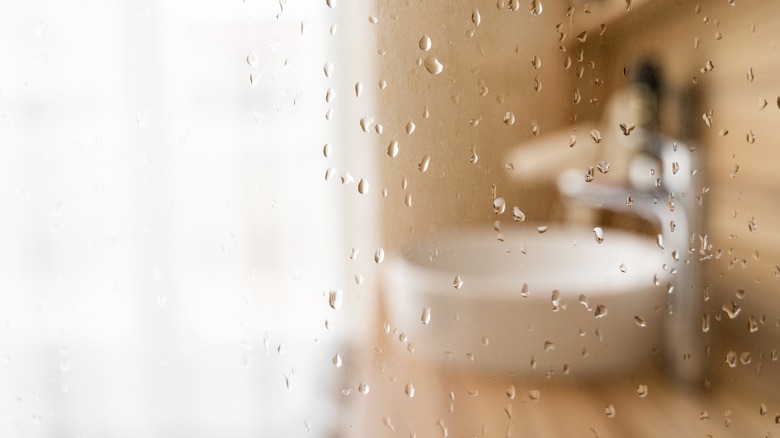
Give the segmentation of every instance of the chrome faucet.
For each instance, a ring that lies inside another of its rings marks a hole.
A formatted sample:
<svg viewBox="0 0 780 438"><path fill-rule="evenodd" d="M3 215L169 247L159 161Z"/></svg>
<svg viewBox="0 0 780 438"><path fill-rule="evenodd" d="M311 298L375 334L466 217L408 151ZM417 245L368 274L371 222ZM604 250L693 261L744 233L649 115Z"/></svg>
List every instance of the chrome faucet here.
<svg viewBox="0 0 780 438"><path fill-rule="evenodd" d="M700 272L696 253L691 246L694 240L693 230L700 228L700 216L697 212L695 193L697 170L694 164L693 150L687 145L665 136L658 131L662 84L659 70L653 62L645 60L638 63L634 69L634 82L628 90L629 111L620 115L629 117L636 123L629 125L624 123L620 125L623 135L613 144L623 159L625 181L622 186L600 183L590 174L585 178L578 172L563 172L558 181L559 190L567 197L579 200L588 206L622 212L631 212L656 224L659 228L657 243L660 250L665 252L667 260L661 268L668 274L669 282L666 286L668 292L667 321L664 327L664 353L666 370L679 381L694 383L702 377L705 349L702 331L698 326L702 313Z"/></svg>

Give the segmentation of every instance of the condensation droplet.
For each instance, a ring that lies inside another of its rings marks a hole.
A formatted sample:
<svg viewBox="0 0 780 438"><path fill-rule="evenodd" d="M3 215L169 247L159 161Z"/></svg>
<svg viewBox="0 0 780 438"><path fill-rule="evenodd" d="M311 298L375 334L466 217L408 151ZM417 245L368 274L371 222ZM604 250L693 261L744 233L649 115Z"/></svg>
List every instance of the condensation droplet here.
<svg viewBox="0 0 780 438"><path fill-rule="evenodd" d="M365 380L360 380L358 387L358 391L363 394L368 394L370 390L370 388L368 384Z"/></svg>
<svg viewBox="0 0 780 438"><path fill-rule="evenodd" d="M420 49L424 51L428 51L430 50L432 46L432 42L430 37L429 36L424 34L419 41L418 45Z"/></svg>
<svg viewBox="0 0 780 438"><path fill-rule="evenodd" d="M426 154L418 165L418 170L421 172L425 172L428 170L430 162L430 155Z"/></svg>
<svg viewBox="0 0 780 438"><path fill-rule="evenodd" d="M361 93L362 95L363 86L362 82L357 82L354 88L356 97L360 97Z"/></svg>
<svg viewBox="0 0 780 438"><path fill-rule="evenodd" d="M553 342L549 341L545 341L543 347L545 352L547 352L551 351L555 349L555 345Z"/></svg>
<svg viewBox="0 0 780 438"><path fill-rule="evenodd" d="M453 286L455 289L459 289L462 287L463 283L463 282L460 276L458 275L456 275L453 281Z"/></svg>
<svg viewBox="0 0 780 438"><path fill-rule="evenodd" d="M524 282L521 289L521 294L520 292L521 297L526 298L529 296L529 288L528 284Z"/></svg>
<svg viewBox="0 0 780 438"><path fill-rule="evenodd" d="M551 301L553 305L553 311L556 312L560 310L561 310L560 301L560 297L561 295L559 290L556 289L552 291L551 296Z"/></svg>
<svg viewBox="0 0 780 438"><path fill-rule="evenodd" d="M375 263L379 264L383 261L385 256L383 248L382 249L381 247L377 249L375 253L374 258Z"/></svg>
<svg viewBox="0 0 780 438"><path fill-rule="evenodd" d="M605 317L608 313L608 308L604 305L600 304L596 306L596 310L595 311L594 316L598 319Z"/></svg>
<svg viewBox="0 0 780 438"><path fill-rule="evenodd" d="M530 390L529 392L529 396L530 400L534 401L538 401L540 399L541 395L540 391L538 390Z"/></svg>
<svg viewBox="0 0 780 438"><path fill-rule="evenodd" d="M741 311L741 309L735 302L731 301L731 302L722 306L722 309L727 315L730 319L733 319L737 317Z"/></svg>
<svg viewBox="0 0 780 438"><path fill-rule="evenodd" d="M510 126L514 124L515 122L515 118L514 114L510 111L509 111L507 112L506 112L503 118L503 122L507 125Z"/></svg>
<svg viewBox="0 0 780 438"><path fill-rule="evenodd" d="M494 199L492 204L493 206L493 213L498 214L503 214L505 211L506 205L505 200L501 197L497 197L499 198Z"/></svg>
<svg viewBox="0 0 780 438"><path fill-rule="evenodd" d="M701 326L702 332L706 333L709 332L710 328L710 318L708 314L703 314L702 317L702 322Z"/></svg>
<svg viewBox="0 0 780 438"><path fill-rule="evenodd" d="M422 309L421 321L424 325L428 325L430 323L431 315L431 311L430 307L426 307Z"/></svg>
<svg viewBox="0 0 780 438"><path fill-rule="evenodd" d="M729 351L726 355L726 361L730 368L735 368L737 364L737 353L733 351Z"/></svg>
<svg viewBox="0 0 780 438"><path fill-rule="evenodd" d="M608 162L604 161L600 161L597 165L597 168L601 174L606 174L610 171L610 166Z"/></svg>
<svg viewBox="0 0 780 438"><path fill-rule="evenodd" d="M471 19L472 23L476 26L479 26L481 22L481 17L480 12L475 7L472 12Z"/></svg>
<svg viewBox="0 0 780 438"><path fill-rule="evenodd" d="M392 158L396 157L398 155L399 151L398 141L394 140L392 140L388 146L387 151L387 155Z"/></svg>
<svg viewBox="0 0 780 438"><path fill-rule="evenodd" d="M405 128L406 133L409 135L410 135L415 131L416 127L415 123L410 121L411 122L408 122Z"/></svg>
<svg viewBox="0 0 780 438"><path fill-rule="evenodd" d="M583 307L589 311L591 310L591 308L589 304L587 296L584 294L580 294L579 297L579 302Z"/></svg>
<svg viewBox="0 0 780 438"><path fill-rule="evenodd" d="M530 5L531 14L537 16L543 13L543 6L540 0L531 0Z"/></svg>
<svg viewBox="0 0 780 438"><path fill-rule="evenodd" d="M358 192L361 194L365 194L368 192L369 188L369 184L367 180L363 178L361 178L358 184Z"/></svg>
<svg viewBox="0 0 780 438"><path fill-rule="evenodd" d="M437 57L433 56L427 56L424 61L424 66L428 72L435 75L440 73L443 71L444 65L439 61Z"/></svg>
<svg viewBox="0 0 780 438"><path fill-rule="evenodd" d="M340 355L339 354L335 354L337 355L333 356L332 361L333 365L337 368L340 368L342 365L342 359Z"/></svg>
<svg viewBox="0 0 780 438"><path fill-rule="evenodd" d="M246 61L249 66L253 67L257 67L258 61L256 54L253 52L249 52L246 57Z"/></svg>
<svg viewBox="0 0 780 438"><path fill-rule="evenodd" d="M414 385L410 382L407 382L405 386L404 391L406 395L410 398L413 398L415 394L415 389Z"/></svg>
<svg viewBox="0 0 780 438"><path fill-rule="evenodd" d="M662 234L657 234L656 239L656 244L658 248L663 250L664 248L664 239Z"/></svg>
<svg viewBox="0 0 780 438"><path fill-rule="evenodd" d="M599 244L603 243L604 239L604 233L602 228L600 227L596 227L594 228L593 229L594 235L596 239L596 242Z"/></svg>
<svg viewBox="0 0 780 438"><path fill-rule="evenodd" d="M334 68L333 64L329 62L326 62L323 67L323 70L326 77L329 78L331 77L333 72Z"/></svg>
<svg viewBox="0 0 780 438"><path fill-rule="evenodd" d="M646 322L642 317L635 315L634 317L634 321L636 324L638 326L643 328L647 326Z"/></svg>
<svg viewBox="0 0 780 438"><path fill-rule="evenodd" d="M412 205L412 194L410 193L406 193L404 201L406 206L411 207Z"/></svg>
<svg viewBox="0 0 780 438"><path fill-rule="evenodd" d="M601 133L598 130L594 129L590 131L591 137L596 143L600 143L600 142L602 139Z"/></svg>
<svg viewBox="0 0 780 438"><path fill-rule="evenodd" d="M639 384L637 389L637 393L638 397L643 398L645 398L648 394L648 386L644 384Z"/></svg>
<svg viewBox="0 0 780 438"><path fill-rule="evenodd" d="M615 408L612 404L609 404L605 409L605 413L608 418L612 418L614 417L616 413Z"/></svg>
<svg viewBox="0 0 780 438"><path fill-rule="evenodd" d="M513 220L516 222L524 222L526 218L525 214L521 211L519 207L515 206L514 206L512 210Z"/></svg>
<svg viewBox="0 0 780 438"><path fill-rule="evenodd" d="M340 289L335 289L328 292L328 300L329 304L332 309L337 310L341 307L343 299L343 293Z"/></svg>

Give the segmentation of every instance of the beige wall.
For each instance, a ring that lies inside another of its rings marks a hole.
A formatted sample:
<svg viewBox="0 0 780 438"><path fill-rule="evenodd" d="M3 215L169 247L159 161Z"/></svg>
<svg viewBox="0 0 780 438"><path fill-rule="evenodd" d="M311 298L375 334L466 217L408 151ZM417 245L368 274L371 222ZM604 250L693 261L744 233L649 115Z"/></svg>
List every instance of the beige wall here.
<svg viewBox="0 0 780 438"><path fill-rule="evenodd" d="M560 5L548 1L541 15L531 15L527 2L521 2L520 9L499 8L496 2L437 2L411 1L403 2L381 0L378 7L383 18L380 22L380 78L389 84L379 97L379 121L385 127L380 147L384 150L392 140L398 140L400 153L394 159L383 153L381 162L388 195L382 204L386 246L397 246L431 230L468 223L483 222L489 227L497 217L492 210L492 185L496 186L497 195L506 198L507 212L500 216L506 227L511 225L511 207L516 204L527 214L529 222L546 220L555 213L551 188L526 184L522 186L507 179L506 152L518 143L532 137L532 122L536 121L542 134L562 125L570 115L571 85L562 79L564 54L560 52L556 25L565 14ZM430 55L436 56L444 66L441 74L433 75L416 63ZM432 48L426 53L417 44L424 34L432 39ZM419 172L418 165L426 154L430 155L430 166L426 173ZM515 115L515 123L507 126L502 119L509 110ZM417 125L413 135L406 135L405 126L411 121ZM471 3L478 3L479 27L472 19L475 8ZM471 148L476 147L478 163L470 164ZM406 207L403 201L407 193L412 194L412 207ZM535 55L542 61L538 70L531 63ZM542 82L541 92L534 89L535 76ZM482 84L489 90L485 96L479 96ZM401 189L404 176L408 182L407 190ZM473 128L469 121L479 118L479 124ZM422 116L427 109L429 118Z"/></svg>

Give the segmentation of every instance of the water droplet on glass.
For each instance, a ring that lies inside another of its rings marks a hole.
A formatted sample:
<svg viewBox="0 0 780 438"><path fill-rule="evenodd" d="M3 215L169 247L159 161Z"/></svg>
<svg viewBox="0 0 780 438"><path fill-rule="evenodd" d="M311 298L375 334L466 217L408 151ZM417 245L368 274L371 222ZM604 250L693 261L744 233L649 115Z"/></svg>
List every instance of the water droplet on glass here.
<svg viewBox="0 0 780 438"><path fill-rule="evenodd" d="M476 146L472 146L471 153L469 159L470 163L475 164L478 162L479 158L479 157L476 152Z"/></svg>
<svg viewBox="0 0 780 438"><path fill-rule="evenodd" d="M607 307L604 305L600 304L596 306L596 309L594 315L597 318L602 318L607 315L608 311Z"/></svg>
<svg viewBox="0 0 780 438"><path fill-rule="evenodd" d="M415 131L416 127L415 123L410 121L411 122L408 122L405 128L406 133L409 135L410 135Z"/></svg>
<svg viewBox="0 0 780 438"><path fill-rule="evenodd" d="M479 11L475 8L474 8L472 12L471 19L472 23L476 26L479 26L481 22L481 16Z"/></svg>
<svg viewBox="0 0 780 438"><path fill-rule="evenodd" d="M537 232L540 234L542 234L549 230L549 226L545 225L541 225L543 226L537 226Z"/></svg>
<svg viewBox="0 0 780 438"><path fill-rule="evenodd" d="M497 197L499 198L494 199L492 204L493 206L493 213L498 214L503 214L505 211L506 205L505 200L501 197Z"/></svg>
<svg viewBox="0 0 780 438"><path fill-rule="evenodd" d="M531 0L530 5L531 14L536 16L540 15L543 11L543 6L540 0Z"/></svg>
<svg viewBox="0 0 780 438"><path fill-rule="evenodd" d="M590 182L593 181L594 177L594 170L592 166L589 166L586 170L585 178L584 178L586 182Z"/></svg>
<svg viewBox="0 0 780 438"><path fill-rule="evenodd" d="M507 125L512 126L515 122L515 117L513 113L508 111L509 112L506 112L503 118L503 122Z"/></svg>
<svg viewBox="0 0 780 438"><path fill-rule="evenodd" d="M404 202L406 206L411 207L412 205L412 197L411 193L407 193L405 196Z"/></svg>
<svg viewBox="0 0 780 438"><path fill-rule="evenodd" d="M600 227L594 227L593 230L596 240L597 243L599 244L603 243L604 239L604 233L602 228Z"/></svg>
<svg viewBox="0 0 780 438"><path fill-rule="evenodd" d="M545 341L544 344L544 351L547 352L551 351L555 349L555 345L553 342L549 341Z"/></svg>
<svg viewBox="0 0 780 438"><path fill-rule="evenodd" d="M619 269L622 273L626 273L627 272L627 268L625 264L623 263L621 263L619 267Z"/></svg>
<svg viewBox="0 0 780 438"><path fill-rule="evenodd" d="M580 294L579 297L579 302L583 307L589 311L591 310L591 308L588 302L588 299L586 295L584 294Z"/></svg>
<svg viewBox="0 0 780 438"><path fill-rule="evenodd" d="M358 184L358 192L361 194L365 194L368 192L369 188L369 184L367 180L363 178L361 178Z"/></svg>
<svg viewBox="0 0 780 438"><path fill-rule="evenodd" d="M421 320L424 325L428 325L430 322L431 315L431 311L430 307L424 307L422 311Z"/></svg>
<svg viewBox="0 0 780 438"><path fill-rule="evenodd" d="M419 41L418 45L420 49L424 51L428 51L430 50L432 46L432 42L430 37L426 35L423 35Z"/></svg>
<svg viewBox="0 0 780 438"><path fill-rule="evenodd" d="M453 286L455 289L459 289L462 287L463 283L463 282L460 276L458 275L456 275L453 281Z"/></svg>
<svg viewBox="0 0 780 438"><path fill-rule="evenodd" d="M385 256L383 248L379 247L375 253L374 258L375 263L379 264L383 261Z"/></svg>
<svg viewBox="0 0 780 438"><path fill-rule="evenodd" d="M358 391L363 394L368 394L370 390L370 388L368 384L367 384L365 380L360 380L358 387Z"/></svg>
<svg viewBox="0 0 780 438"><path fill-rule="evenodd" d="M327 78L330 78L333 72L334 68L333 64L329 62L326 62L323 67L323 69L324 73Z"/></svg>
<svg viewBox="0 0 780 438"><path fill-rule="evenodd" d="M414 385L410 382L405 385L404 391L406 395L410 398L413 398L415 394L415 389Z"/></svg>
<svg viewBox="0 0 780 438"><path fill-rule="evenodd" d="M526 217L524 213L516 206L514 206L512 210L513 220L517 222L524 222Z"/></svg>
<svg viewBox="0 0 780 438"><path fill-rule="evenodd" d="M608 418L613 418L615 415L616 414L614 406L611 404L609 404L605 409L605 413Z"/></svg>
<svg viewBox="0 0 780 438"><path fill-rule="evenodd" d="M541 395L540 391L538 390L530 390L529 392L529 396L530 400L534 401L538 401L540 399Z"/></svg>
<svg viewBox="0 0 780 438"><path fill-rule="evenodd" d="M342 365L342 359L340 355L339 354L335 354L337 355L333 356L332 361L333 365L337 368L340 368Z"/></svg>
<svg viewBox="0 0 780 438"><path fill-rule="evenodd" d="M553 311L555 311L556 312L560 310L560 291L556 289L552 291L551 296L551 301L553 305Z"/></svg>
<svg viewBox="0 0 780 438"><path fill-rule="evenodd" d="M398 155L399 149L398 145L398 141L394 140L392 140L388 146L387 151L387 155L392 158L396 157Z"/></svg>
<svg viewBox="0 0 780 438"><path fill-rule="evenodd" d="M731 301L731 302L722 306L722 309L727 315L730 319L733 319L737 317L741 311L741 309L735 302Z"/></svg>
<svg viewBox="0 0 780 438"><path fill-rule="evenodd" d="M601 133L598 130L594 129L590 131L591 137L596 143L600 143L600 142L602 139Z"/></svg>
<svg viewBox="0 0 780 438"><path fill-rule="evenodd" d="M758 331L759 327L757 322L752 315L751 315L748 320L748 329L749 333L754 333Z"/></svg>
<svg viewBox="0 0 780 438"><path fill-rule="evenodd" d="M529 288L528 284L524 282L521 289L521 294L520 292L521 297L526 298L529 296Z"/></svg>
<svg viewBox="0 0 780 438"><path fill-rule="evenodd" d="M726 361L730 368L735 368L737 364L737 353L733 351L729 351L726 355Z"/></svg>
<svg viewBox="0 0 780 438"><path fill-rule="evenodd" d="M427 56L424 61L424 65L427 71L432 74L438 74L442 72L444 67L442 63L434 56Z"/></svg>
<svg viewBox="0 0 780 438"><path fill-rule="evenodd" d="M664 248L664 242L663 235L661 234L657 234L656 239L656 244L658 248L663 250Z"/></svg>
<svg viewBox="0 0 780 438"><path fill-rule="evenodd" d="M253 67L257 67L258 61L256 54L253 52L249 52L246 57L246 61L249 66Z"/></svg>
<svg viewBox="0 0 780 438"><path fill-rule="evenodd" d="M646 327L646 322L642 317L635 315L634 317L634 321L636 324L638 326L643 328Z"/></svg>
<svg viewBox="0 0 780 438"><path fill-rule="evenodd" d="M337 310L341 307L343 299L343 293L340 289L335 289L328 292L328 300L329 304L332 309Z"/></svg>
<svg viewBox="0 0 780 438"><path fill-rule="evenodd" d="M428 169L430 162L430 155L426 154L418 165L418 170L421 172L426 172Z"/></svg>
<svg viewBox="0 0 780 438"><path fill-rule="evenodd" d="M609 172L610 168L610 166L608 162L604 161L600 161L597 165L597 169L598 169L600 173L605 174Z"/></svg>

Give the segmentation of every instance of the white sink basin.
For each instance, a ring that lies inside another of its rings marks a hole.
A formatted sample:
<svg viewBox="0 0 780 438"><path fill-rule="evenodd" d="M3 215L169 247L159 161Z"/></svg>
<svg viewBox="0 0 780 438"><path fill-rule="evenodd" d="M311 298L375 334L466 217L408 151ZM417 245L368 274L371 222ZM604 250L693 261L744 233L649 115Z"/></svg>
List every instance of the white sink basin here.
<svg viewBox="0 0 780 438"><path fill-rule="evenodd" d="M606 228L602 244L597 242L592 229L551 226L545 233L539 233L535 227L524 224L522 230L502 232L503 242L498 240L498 234L490 229L467 229L433 235L408 250L404 257L389 260L385 272L385 297L390 325L405 342L394 342L406 351L413 350L413 357L454 366L477 367L488 370L504 370L520 374L566 373L577 376L629 371L661 360L662 321L666 309L669 275L664 270L664 254L651 239ZM552 303L555 289L559 292L558 305ZM588 305L581 304L581 294ZM527 294L522 293L527 283Z"/></svg>

